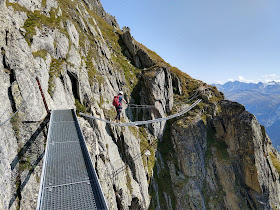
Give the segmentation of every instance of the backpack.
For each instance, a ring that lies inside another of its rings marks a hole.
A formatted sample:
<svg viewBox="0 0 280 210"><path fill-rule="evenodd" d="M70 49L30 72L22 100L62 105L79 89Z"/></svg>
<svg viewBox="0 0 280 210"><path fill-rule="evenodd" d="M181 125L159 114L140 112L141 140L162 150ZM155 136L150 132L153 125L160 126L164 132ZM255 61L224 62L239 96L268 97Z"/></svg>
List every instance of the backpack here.
<svg viewBox="0 0 280 210"><path fill-rule="evenodd" d="M113 102L113 106L117 107L121 106L121 103L119 101L119 96L114 96Z"/></svg>

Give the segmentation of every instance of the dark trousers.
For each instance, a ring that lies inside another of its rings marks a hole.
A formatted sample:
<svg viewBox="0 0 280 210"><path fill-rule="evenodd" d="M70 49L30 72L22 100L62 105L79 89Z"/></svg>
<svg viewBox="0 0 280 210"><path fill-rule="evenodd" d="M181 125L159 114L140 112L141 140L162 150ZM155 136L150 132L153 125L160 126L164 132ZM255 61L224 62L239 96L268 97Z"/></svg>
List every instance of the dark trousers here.
<svg viewBox="0 0 280 210"><path fill-rule="evenodd" d="M122 110L123 109L118 107L116 108L117 114L115 118L115 119L120 121L120 115Z"/></svg>

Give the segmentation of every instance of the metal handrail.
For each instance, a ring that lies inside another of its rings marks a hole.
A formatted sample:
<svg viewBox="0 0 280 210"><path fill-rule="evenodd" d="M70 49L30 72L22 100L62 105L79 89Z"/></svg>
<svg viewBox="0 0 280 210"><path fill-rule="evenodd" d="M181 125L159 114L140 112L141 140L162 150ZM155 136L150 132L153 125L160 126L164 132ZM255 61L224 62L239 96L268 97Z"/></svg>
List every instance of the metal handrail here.
<svg viewBox="0 0 280 210"><path fill-rule="evenodd" d="M89 115L85 114L80 112L79 114L82 116L89 118L95 119L101 121L111 124L116 125L121 127L130 126L140 125L154 123L165 121L182 115L189 111L199 103L203 100L199 99L197 101L192 104L192 105L178 113L171 115L167 117L150 120L144 121L139 121L124 123L120 123L112 122L108 120L104 119Z"/></svg>

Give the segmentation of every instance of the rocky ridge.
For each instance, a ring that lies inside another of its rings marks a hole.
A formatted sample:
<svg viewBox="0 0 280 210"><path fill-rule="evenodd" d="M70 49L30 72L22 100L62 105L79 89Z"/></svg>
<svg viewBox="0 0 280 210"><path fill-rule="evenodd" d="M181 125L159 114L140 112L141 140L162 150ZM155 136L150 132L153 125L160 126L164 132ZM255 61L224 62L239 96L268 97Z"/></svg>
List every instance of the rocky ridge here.
<svg viewBox="0 0 280 210"><path fill-rule="evenodd" d="M134 40L128 28L120 29L115 18L105 12L99 0L90 1L52 0L8 0L0 2L1 10L0 45L1 49L0 68L0 82L1 123L18 110L13 118L0 127L0 209L35 209L37 199L49 118L47 113L35 78L39 78L49 109L66 109L71 108L103 118L112 119L114 115L114 110L111 104L112 97L120 90L125 91L125 97L129 103L146 104L155 104L156 109L125 109L122 118L126 121L151 119L165 116L182 110L193 101L187 101L203 83L195 80L166 63L157 55ZM97 172L109 209L215 209L219 208L240 209L271 209L280 207L279 176L280 166L279 155L271 145L270 140L253 115L245 111L243 105L223 100L223 95L213 87L208 86L199 97L204 100L192 111L178 119L146 126L122 128L79 117L79 121Z"/></svg>
<svg viewBox="0 0 280 210"><path fill-rule="evenodd" d="M267 132L275 148L279 151L280 145L279 147L280 142L278 133L280 126L280 99L279 95L280 91L280 84L276 82L262 83L260 82L256 84L254 83L247 83L236 81L232 82L228 82L223 85L214 84L219 90L223 92L228 100L236 101L244 105L248 111L254 114L257 118L260 123L265 126Z"/></svg>

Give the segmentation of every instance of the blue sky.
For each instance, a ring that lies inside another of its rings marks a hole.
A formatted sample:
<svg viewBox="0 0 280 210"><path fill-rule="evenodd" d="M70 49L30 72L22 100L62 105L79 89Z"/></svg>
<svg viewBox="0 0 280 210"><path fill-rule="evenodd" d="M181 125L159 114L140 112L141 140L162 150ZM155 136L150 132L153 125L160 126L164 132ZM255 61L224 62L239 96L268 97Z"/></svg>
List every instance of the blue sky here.
<svg viewBox="0 0 280 210"><path fill-rule="evenodd" d="M253 82L275 80L280 81L280 0L178 0L174 1L168 0L143 0L139 1L129 0L100 0L103 6L107 12L116 17L120 27L126 26L130 27L131 32L135 39L160 55L165 61L187 73L194 78L202 80L208 83L219 82L225 82L229 80L236 80L248 82Z"/></svg>

